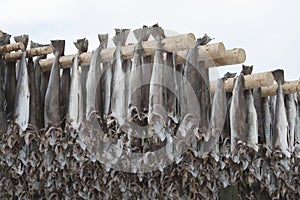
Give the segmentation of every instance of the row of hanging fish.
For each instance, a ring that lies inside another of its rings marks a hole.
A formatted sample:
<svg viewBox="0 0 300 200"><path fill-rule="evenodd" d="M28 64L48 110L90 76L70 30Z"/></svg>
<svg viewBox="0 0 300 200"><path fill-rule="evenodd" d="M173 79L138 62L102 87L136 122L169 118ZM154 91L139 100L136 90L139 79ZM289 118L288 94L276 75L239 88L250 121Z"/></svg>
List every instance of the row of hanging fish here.
<svg viewBox="0 0 300 200"><path fill-rule="evenodd" d="M291 153L295 152L299 154L300 131L299 108L296 94L284 95L282 87L284 74L282 70L277 70L272 73L279 86L277 96L265 98L260 98L260 89L244 90L244 76L252 73L253 67L243 66L242 72L236 79L232 93L224 93L224 80L235 75L228 73L218 81L217 89L212 102L210 100L208 69L204 68L204 63L198 60L198 46L206 44L211 40L207 35L197 40L194 48L189 49L185 64L175 64L176 52L164 52L161 41L165 36L163 29L156 24L152 27L144 27L133 32L138 42L135 46L133 59L123 60L121 46L125 45L130 29L116 29L116 35L113 39L116 46L113 62L102 63L100 55L101 51L107 47L108 34L99 35L100 45L93 53L89 66L82 66L79 61L79 55L83 52L87 52L89 42L85 39L80 39L74 43L78 51L73 60L72 68L60 70L59 57L64 54L64 40L50 41L54 51L55 58L50 72L41 72L39 64L39 56L35 61L31 58L26 61L26 48L22 50L22 57L18 63L7 62L1 57L1 91L0 95L1 111L1 119L1 131L9 130L8 123L15 122L23 132L28 128L38 130L42 128L57 127L79 130L88 126L91 120L96 130L118 133L123 132L138 136L144 134L141 130L132 128L133 122L139 126L149 125L147 132L153 133L162 141L166 140L167 133L170 128L172 137L179 133L183 138L188 134L194 134L199 140L204 139L201 149L206 151L211 149L218 143L220 136L230 138L232 154L236 151L239 144L245 144L257 151L261 144L271 150L279 150L289 157ZM142 42L148 40L151 33L156 41L155 56L143 56L143 49ZM21 42L27 47L28 35L15 37L15 42ZM9 42L9 35L5 33L1 39L1 46ZM31 48L43 46L32 42Z"/></svg>

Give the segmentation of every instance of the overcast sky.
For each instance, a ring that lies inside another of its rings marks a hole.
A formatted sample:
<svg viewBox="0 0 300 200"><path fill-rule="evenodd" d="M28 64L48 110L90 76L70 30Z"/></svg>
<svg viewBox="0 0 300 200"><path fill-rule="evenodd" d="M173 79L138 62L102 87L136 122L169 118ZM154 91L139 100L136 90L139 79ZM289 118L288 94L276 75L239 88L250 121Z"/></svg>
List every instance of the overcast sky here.
<svg viewBox="0 0 300 200"><path fill-rule="evenodd" d="M132 29L140 28L143 24L151 25L157 22L165 29L181 33L193 32L197 38L206 33L215 38L215 42L222 41L227 49L238 47L245 48L247 55L245 64L254 65L254 72L266 71L278 68L285 69L286 80L295 80L300 78L300 72L298 64L300 60L300 0L288 0L284 1L274 0L197 0L169 1L157 0L145 1L137 0L111 1L107 2L87 0L82 1L68 0L53 0L49 1L31 0L23 1L9 0L1 2L0 23L0 29L14 36L22 34L29 34L31 40L41 43L48 43L52 39L66 39L66 54L72 54L76 52L72 43L77 39L85 37L90 41L89 52L98 46L97 33L109 33L112 37L115 28L128 28ZM240 72L241 66L234 66L218 68L219 73L223 74L227 71Z"/></svg>

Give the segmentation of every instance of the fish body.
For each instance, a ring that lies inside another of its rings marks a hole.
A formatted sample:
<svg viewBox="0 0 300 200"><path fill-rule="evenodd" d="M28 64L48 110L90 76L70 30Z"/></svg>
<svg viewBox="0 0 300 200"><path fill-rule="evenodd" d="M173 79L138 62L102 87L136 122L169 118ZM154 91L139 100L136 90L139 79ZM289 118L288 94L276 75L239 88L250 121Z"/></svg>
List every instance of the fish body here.
<svg viewBox="0 0 300 200"><path fill-rule="evenodd" d="M35 78L34 63L32 58L29 58L28 61L28 65L27 65L29 77L29 81L30 99L30 115L29 122L33 127L38 128L38 124L37 120L39 116L37 114L37 92L35 82Z"/></svg>
<svg viewBox="0 0 300 200"><path fill-rule="evenodd" d="M21 59L19 64L19 68L17 84L16 92L15 109L14 113L15 119L15 123L19 125L22 130L24 131L27 129L28 125L30 109L30 104L29 106L30 100L29 83L29 79L28 75L26 57L26 51L24 51L23 50Z"/></svg>
<svg viewBox="0 0 300 200"><path fill-rule="evenodd" d="M262 101L261 92L261 88L257 88L253 89L253 94L254 104L257 115L258 134L258 136L260 145L261 144L265 144L266 142L264 131L263 125L262 108Z"/></svg>
<svg viewBox="0 0 300 200"><path fill-rule="evenodd" d="M263 97L262 100L262 116L263 122L264 136L266 144L269 148L272 148L273 142L272 122L272 120L270 108L268 97Z"/></svg>
<svg viewBox="0 0 300 200"><path fill-rule="evenodd" d="M98 100L96 100L96 105L97 111L100 111L100 116L101 114L105 120L109 114L110 110L111 93L112 79L112 67L111 62L106 62L104 63L103 64L103 69L102 69L100 81L97 88ZM107 49L108 39L108 34L99 34L98 37L101 45L103 49Z"/></svg>
<svg viewBox="0 0 300 200"><path fill-rule="evenodd" d="M61 96L60 94L61 100L60 98L61 104L61 110L62 118L65 118L67 116L69 100L70 92L71 77L70 74L71 73L70 68L64 68L62 74L61 79L60 90Z"/></svg>
<svg viewBox="0 0 300 200"><path fill-rule="evenodd" d="M295 130L297 114L297 109L296 104L297 106L297 101L296 94L294 93L290 94L286 94L285 97L286 112L287 116L288 124L289 128L288 137L288 143L290 151L293 151L294 147L295 137Z"/></svg>
<svg viewBox="0 0 300 200"><path fill-rule="evenodd" d="M258 151L258 128L257 115L256 110L254 104L254 99L251 90L246 90L244 93L247 110L246 117L246 137L247 145L252 148L256 151Z"/></svg>
<svg viewBox="0 0 300 200"><path fill-rule="evenodd" d="M278 86L276 102L275 115L274 136L274 141L273 148L281 150L287 157L290 157L290 153L288 150L288 140L287 142L288 136L288 130L289 130L285 107L284 102L284 97L282 85L284 81L284 77L283 72L282 70L276 70L272 72L275 80L277 82Z"/></svg>
<svg viewBox="0 0 300 200"><path fill-rule="evenodd" d="M83 119L84 110L83 107L84 107L83 100L81 76L81 71L79 62L80 62L79 56L85 48L86 46L86 41L85 39L81 39L79 40L78 41L74 43L78 51L73 60L72 71L69 102L68 111L68 115L67 121L73 129L78 130L80 126Z"/></svg>
<svg viewBox="0 0 300 200"><path fill-rule="evenodd" d="M125 74L122 67L122 56L121 47L125 42L130 31L126 30L125 30L116 35L113 39L114 43L115 43L116 47L114 54L114 60L113 65L114 67L112 88L111 107L112 112L110 116L116 119L119 126L120 127L121 127L125 124L125 120L127 116L127 109L125 103L126 103L125 84Z"/></svg>
<svg viewBox="0 0 300 200"><path fill-rule="evenodd" d="M60 124L61 119L60 106L60 89L59 91L60 83L60 70L59 57L63 54L65 42L64 40L55 40L50 42L54 50L55 59L52 65L50 75L49 81L46 92L45 96L44 115L44 123L46 128L50 125L55 126L59 126Z"/></svg>
<svg viewBox="0 0 300 200"><path fill-rule="evenodd" d="M136 114L141 121L142 117L142 114L141 114L143 110L142 105L142 92L141 88L142 84L142 68L143 50L142 43L143 39L147 33L147 29L142 28L133 31L135 36L138 41L138 42L135 46L133 61L132 68L130 71L129 91L129 95L128 97L129 99L128 103L129 107L128 118L130 120L136 116L134 116L136 112Z"/></svg>
<svg viewBox="0 0 300 200"><path fill-rule="evenodd" d="M21 42L24 44L25 48L21 49L22 51L22 55L19 64L18 78L17 82L16 93L15 107L14 111L15 123L18 124L20 128L24 131L27 129L29 120L30 106L30 97L29 84L29 80L27 68L26 53L26 48L28 41L28 35L24 35L22 36L16 36L15 39L16 42Z"/></svg>
<svg viewBox="0 0 300 200"><path fill-rule="evenodd" d="M208 133L205 137L205 141L203 145L203 150L200 152L208 152L215 148L218 152L218 143L221 132L222 133L224 125L227 112L226 92L225 90L224 83L224 79L222 78L217 80L217 85L216 90L214 94L211 113L210 125Z"/></svg>
<svg viewBox="0 0 300 200"><path fill-rule="evenodd" d="M161 40L162 36L160 35L161 31L160 28L153 28L151 29L153 37L156 39L156 46L155 51L153 68L151 77L149 99L149 104L148 123L153 132L158 135L162 142L165 138L165 133L162 131L164 126L167 119L167 113L165 108L164 95L164 69L163 54Z"/></svg>
<svg viewBox="0 0 300 200"><path fill-rule="evenodd" d="M101 75L103 72L103 67L101 64L100 53L103 48L100 40L100 44L99 46L93 53L90 65L90 68L88 72L86 84L87 99L86 100L86 119L90 121L90 116L92 112L97 110L99 112L96 107L96 99L97 95L102 91L100 90L97 92L97 89ZM99 104L99 108L97 108L101 110L100 105L102 105L102 99L98 98L97 103ZM108 39L108 35L106 35L106 40Z"/></svg>
<svg viewBox="0 0 300 200"><path fill-rule="evenodd" d="M168 117L174 121L174 122L178 123L178 120L176 114L177 113L176 106L176 97L178 97L178 88L176 80L176 63L175 65L176 53L174 52L168 52L166 55L166 61L164 69L165 76L164 74L165 81L164 79L165 85L165 99L168 115Z"/></svg>
<svg viewBox="0 0 300 200"><path fill-rule="evenodd" d="M2 58L1 54L0 57L0 121L0 134L4 133L6 131L7 127L7 121L5 105L6 99L5 91L6 91L5 83L4 79L6 75L5 76L5 72L6 64Z"/></svg>
<svg viewBox="0 0 300 200"><path fill-rule="evenodd" d="M14 62L8 62L7 65L7 74L6 80L7 78L6 85L6 103L7 101L6 112L8 118L9 118L13 116L15 102L16 88L17 81L16 78L16 63Z"/></svg>
<svg viewBox="0 0 300 200"><path fill-rule="evenodd" d="M239 143L246 143L246 110L244 94L244 75L242 72L237 78L235 81L233 91L232 99L230 109L230 120L231 140L231 152L235 152L236 146Z"/></svg>
<svg viewBox="0 0 300 200"><path fill-rule="evenodd" d="M41 126L44 127L45 123L44 115L45 115L44 109L45 107L45 97L49 81L50 77L50 71L46 71L41 73L40 92L41 96L41 104L40 108L41 108L40 110L41 112L39 116L40 116L40 118Z"/></svg>

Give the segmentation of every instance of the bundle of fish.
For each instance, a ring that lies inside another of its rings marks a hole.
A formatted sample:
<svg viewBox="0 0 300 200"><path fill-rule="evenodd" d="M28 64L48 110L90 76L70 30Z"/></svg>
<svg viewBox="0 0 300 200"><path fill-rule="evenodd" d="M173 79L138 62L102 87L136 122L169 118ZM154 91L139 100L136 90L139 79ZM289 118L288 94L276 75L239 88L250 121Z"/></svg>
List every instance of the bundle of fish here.
<svg viewBox="0 0 300 200"><path fill-rule="evenodd" d="M203 61L198 61L198 48L211 40L208 36L198 39L194 48L188 50L185 64L176 64L176 52L164 52L161 40L166 37L161 27L155 25L135 30L134 35L138 41L135 47L133 59L122 60L121 46L125 45L129 33L129 29L116 29L116 34L113 40L116 46L113 62L103 62L100 54L103 49L107 48L108 34L99 35L100 46L93 52L92 59L88 66L80 64L80 54L87 51L88 43L87 39L80 39L74 43L78 51L73 60L72 68L61 69L59 59L64 53L64 40L51 41L55 59L50 72L42 72L38 62L42 57L26 59L26 48L22 48L22 58L17 62L7 62L0 57L0 184L0 198L19 197L23 199L31 198L68 199L80 198L87 199L148 199L152 198L169 199L224 199L229 191L236 191L236 198L276 198L295 199L300 197L299 171L300 145L300 106L296 94L283 94L284 75L282 69L272 72L278 85L278 91L276 96L261 99L260 88L244 90L244 76L252 73L253 67L243 66L242 72L236 77L232 93L225 93L224 81L237 75L228 73L217 81L216 91L211 95L209 89L209 75ZM154 56L144 56L142 42L148 40L150 33L157 42ZM4 33L0 40L0 46L9 43L10 36ZM27 46L28 36L15 37L16 42L20 42ZM31 43L31 47L43 46L36 43ZM129 157L134 154L135 158Z"/></svg>

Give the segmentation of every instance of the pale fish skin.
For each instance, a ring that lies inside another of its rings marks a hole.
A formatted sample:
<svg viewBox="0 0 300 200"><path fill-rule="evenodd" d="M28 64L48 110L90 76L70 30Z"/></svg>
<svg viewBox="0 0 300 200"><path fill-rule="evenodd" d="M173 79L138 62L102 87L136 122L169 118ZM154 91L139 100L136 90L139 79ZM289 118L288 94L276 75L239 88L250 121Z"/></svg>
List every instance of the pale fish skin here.
<svg viewBox="0 0 300 200"><path fill-rule="evenodd" d="M258 151L258 126L256 109L255 109L253 96L251 90L246 90L245 93L245 98L247 110L246 124L247 136L246 134L247 140L247 145L252 148L256 151Z"/></svg>
<svg viewBox="0 0 300 200"><path fill-rule="evenodd" d="M266 144L269 148L272 148L273 140L272 123L271 113L270 108L268 97L263 97L265 98L262 98L263 117L264 131L265 136Z"/></svg>
<svg viewBox="0 0 300 200"><path fill-rule="evenodd" d="M134 110L136 111L137 115L140 120L142 119L141 112L142 114L142 92L141 88L142 80L142 58L143 50L142 41L145 36L147 33L147 29L146 29L140 28L142 29L138 29L134 30L134 34L138 42L135 46L134 53L132 68L131 67L129 85L128 108L129 106L127 118L131 121L135 116L132 114Z"/></svg>
<svg viewBox="0 0 300 200"><path fill-rule="evenodd" d="M55 59L53 63L51 68L50 77L47 88L45 96L44 115L44 120L46 129L49 125L54 126L60 126L61 119L60 106L60 89L59 91L60 83L60 70L59 57L63 54L65 42L64 40L55 40L50 42L54 50Z"/></svg>
<svg viewBox="0 0 300 200"><path fill-rule="evenodd" d="M213 101L211 113L210 125L209 129L208 134L205 135L205 140L201 148L200 153L204 153L212 151L219 152L219 138L223 130L224 125L227 112L227 108L226 93L224 85L224 79L218 79L217 81L217 85L216 90L213 97Z"/></svg>
<svg viewBox="0 0 300 200"><path fill-rule="evenodd" d="M125 42L129 33L129 30L125 30L120 33L113 38L114 42L116 46L116 49L114 53L114 67L112 91L111 105L111 109L112 111L111 116L116 119L119 127L121 127L125 124L125 120L127 117L127 109L125 103L126 103L125 86L125 74L122 68L122 56L121 47Z"/></svg>
<svg viewBox="0 0 300 200"><path fill-rule="evenodd" d="M86 119L89 120L90 120L90 116L92 112L96 110L96 92L97 88L101 75L103 72L103 67L101 63L100 55L101 51L103 48L103 47L100 43L100 46L93 52L91 62L90 64L90 68L88 72L86 86L87 95L86 104ZM104 102L98 102L101 104ZM107 34L107 38L108 40L108 36Z"/></svg>
<svg viewBox="0 0 300 200"><path fill-rule="evenodd" d="M81 53L77 53L74 58L73 62L72 71L71 81L70 92L69 104L68 117L68 121L70 124L73 129L78 130L82 121L83 111L82 89L80 78L81 74L81 70L79 68L79 54Z"/></svg>
<svg viewBox="0 0 300 200"><path fill-rule="evenodd" d="M19 64L19 68L17 86L16 92L15 111L14 116L16 117L15 122L15 123L19 125L23 132L26 130L28 126L29 116L30 111L29 106L30 102L28 101L30 100L29 83L27 68L26 55L26 51L24 51L23 50L21 59Z"/></svg>
<svg viewBox="0 0 300 200"><path fill-rule="evenodd" d="M290 151L292 151L294 150L295 132L296 121L297 113L297 106L296 108L297 101L296 94L294 93L290 94L288 94L285 96L286 110L288 123L289 127L288 138L288 143Z"/></svg>
<svg viewBox="0 0 300 200"><path fill-rule="evenodd" d="M244 75L242 74L241 73L235 81L233 91L232 100L230 108L230 119L231 139L231 152L235 152L236 146L239 142L246 143L246 110L245 106L244 89Z"/></svg>
<svg viewBox="0 0 300 200"><path fill-rule="evenodd" d="M284 81L283 80L284 75L282 70L275 70L277 71L273 71L273 74L274 78L278 84L277 96L276 101L275 115L274 136L274 141L273 148L279 150L280 150L288 157L290 157L290 154L288 146L288 130L289 130L285 107L284 102L284 97L282 85Z"/></svg>
<svg viewBox="0 0 300 200"><path fill-rule="evenodd" d="M163 130L165 123L167 119L167 112L165 108L165 104L163 96L164 94L164 87L163 89L164 81L164 68L162 65L164 64L163 60L163 56L160 31L161 32L160 28L153 28L151 29L153 37L156 39L156 45L154 59L153 69L150 83L149 104L148 123L152 131L159 137L161 141L165 140L165 134Z"/></svg>

